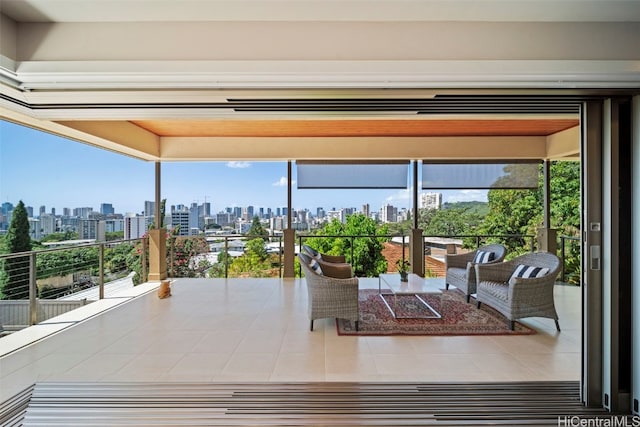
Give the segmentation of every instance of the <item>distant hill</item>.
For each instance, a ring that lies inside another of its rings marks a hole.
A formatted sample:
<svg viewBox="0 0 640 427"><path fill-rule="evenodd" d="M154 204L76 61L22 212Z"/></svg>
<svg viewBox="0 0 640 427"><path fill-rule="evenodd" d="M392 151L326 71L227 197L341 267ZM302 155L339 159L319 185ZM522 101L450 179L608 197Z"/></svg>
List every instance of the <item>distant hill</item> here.
<svg viewBox="0 0 640 427"><path fill-rule="evenodd" d="M482 216L486 216L489 211L488 202L472 201L465 201L463 202L459 202L451 203L449 202L443 203L443 209L449 209L453 208L462 209L467 209L470 213L474 213L478 214Z"/></svg>

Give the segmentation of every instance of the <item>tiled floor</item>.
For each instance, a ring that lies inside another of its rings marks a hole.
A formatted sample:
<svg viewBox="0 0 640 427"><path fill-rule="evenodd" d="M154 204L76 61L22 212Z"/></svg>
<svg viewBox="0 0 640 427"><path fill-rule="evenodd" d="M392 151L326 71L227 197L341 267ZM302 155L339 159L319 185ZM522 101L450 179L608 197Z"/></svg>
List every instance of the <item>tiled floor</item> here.
<svg viewBox="0 0 640 427"><path fill-rule="evenodd" d="M334 319L318 320L311 333L306 312L307 298L304 281L271 279L179 279L172 284L172 297L160 300L153 291L133 299L0 358L0 402L37 381L383 381L477 381L578 380L580 372L580 289L572 286L556 286L556 301L562 332L558 333L552 320L534 318L523 321L538 330L537 334L526 336L394 337L358 337L337 335ZM378 279L361 279L361 287L378 287Z"/></svg>

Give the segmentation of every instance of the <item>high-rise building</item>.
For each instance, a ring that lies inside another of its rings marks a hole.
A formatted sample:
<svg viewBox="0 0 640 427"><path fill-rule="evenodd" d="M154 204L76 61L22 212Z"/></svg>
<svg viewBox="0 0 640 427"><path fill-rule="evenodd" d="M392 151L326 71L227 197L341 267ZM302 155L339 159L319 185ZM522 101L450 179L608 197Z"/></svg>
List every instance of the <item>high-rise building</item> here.
<svg viewBox="0 0 640 427"><path fill-rule="evenodd" d="M25 208L27 212L27 216L30 218L33 218L34 216L34 212L33 207L29 206L26 206Z"/></svg>
<svg viewBox="0 0 640 427"><path fill-rule="evenodd" d="M320 219L324 218L326 214L324 208L320 207L317 207L316 210L316 216L319 220Z"/></svg>
<svg viewBox="0 0 640 427"><path fill-rule="evenodd" d="M190 208L189 209L189 230L194 229L199 229L199 220L200 216L199 214L201 211L201 207L199 207L197 203L192 203ZM192 230L189 234L193 234Z"/></svg>
<svg viewBox="0 0 640 427"><path fill-rule="evenodd" d="M12 203L8 202L4 202L1 206L2 213L5 215L9 215L13 210L14 209L14 205Z"/></svg>
<svg viewBox="0 0 640 427"><path fill-rule="evenodd" d="M397 208L389 204L385 204L381 207L380 216L380 220L384 223L397 222L398 211Z"/></svg>
<svg viewBox="0 0 640 427"><path fill-rule="evenodd" d="M91 213L93 212L93 208L89 207L81 207L79 208L74 208L73 211L73 215L76 216L80 218L85 218L85 219L89 218Z"/></svg>
<svg viewBox="0 0 640 427"><path fill-rule="evenodd" d="M178 235L185 236L189 235L190 229L190 214L189 210L185 207L180 210L176 209L172 211L171 216L171 227L174 229L178 228Z"/></svg>
<svg viewBox="0 0 640 427"><path fill-rule="evenodd" d="M100 213L104 215L112 215L116 212L115 211L112 204L108 203L102 203L100 206Z"/></svg>
<svg viewBox="0 0 640 427"><path fill-rule="evenodd" d="M105 220L105 231L108 232L119 232L124 231L125 227L125 222L124 218L111 218Z"/></svg>
<svg viewBox="0 0 640 427"><path fill-rule="evenodd" d="M424 209L440 209L442 206L442 193L427 192L421 194L420 199L420 207Z"/></svg>
<svg viewBox="0 0 640 427"><path fill-rule="evenodd" d="M146 217L137 215L130 213L125 216L124 221L124 240L135 239L140 238L144 236L148 229L147 224Z"/></svg>
<svg viewBox="0 0 640 427"><path fill-rule="evenodd" d="M106 225L104 220L92 219L87 219L81 218L78 225L78 233L80 239L94 239L97 241L105 241Z"/></svg>
<svg viewBox="0 0 640 427"><path fill-rule="evenodd" d="M40 226L42 237L52 234L56 232L56 219L54 215L45 213L40 215L39 219L40 221Z"/></svg>
<svg viewBox="0 0 640 427"><path fill-rule="evenodd" d="M41 216L45 214L46 212L46 207L45 205L41 205L39 208L39 216Z"/></svg>
<svg viewBox="0 0 640 427"><path fill-rule="evenodd" d="M65 208L67 207L63 208L63 216L68 217L70 217L72 212L70 208Z"/></svg>
<svg viewBox="0 0 640 427"><path fill-rule="evenodd" d="M155 216L155 202L153 201L145 201L144 204L144 210L143 212L144 216L148 217Z"/></svg>
<svg viewBox="0 0 640 427"><path fill-rule="evenodd" d="M362 212L364 216L369 217L370 215L370 205L367 203L362 206Z"/></svg>

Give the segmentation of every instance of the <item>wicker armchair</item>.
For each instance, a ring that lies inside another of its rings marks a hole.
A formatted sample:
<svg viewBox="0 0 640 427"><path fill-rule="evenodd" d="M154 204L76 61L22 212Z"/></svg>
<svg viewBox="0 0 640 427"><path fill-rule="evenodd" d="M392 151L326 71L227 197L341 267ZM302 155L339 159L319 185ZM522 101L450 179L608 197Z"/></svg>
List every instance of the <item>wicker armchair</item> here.
<svg viewBox="0 0 640 427"><path fill-rule="evenodd" d="M558 331L560 331L557 312L554 303L554 284L560 269L560 260L556 255L546 252L538 252L523 255L502 263L494 264L475 264L477 283L477 308L484 302L504 315L509 321L510 330L513 330L515 320L528 317L544 317L554 319ZM522 277L512 278L513 273L519 265L545 268L549 271L541 277L534 277L526 278Z"/></svg>
<svg viewBox="0 0 640 427"><path fill-rule="evenodd" d="M325 262L340 263L346 263L346 258L342 255L331 255L323 254L314 249L307 245L302 245L302 250L304 253L317 260L321 260Z"/></svg>
<svg viewBox="0 0 640 427"><path fill-rule="evenodd" d="M358 307L358 278L354 277L344 278L338 278L316 273L309 265L311 258L305 254L297 254L306 279L308 294L308 312L310 320L310 330L313 331L313 324L315 319L328 318L337 318L346 319L354 321L356 330L358 329L359 312Z"/></svg>
<svg viewBox="0 0 640 427"><path fill-rule="evenodd" d="M463 291L466 296L467 303L469 303L471 294L476 293L476 281L474 265L472 262L478 251L491 252L494 254L493 259L486 264L490 264L502 262L506 254L506 249L503 245L497 244L491 244L480 247L475 251L462 254L451 254L445 256L446 272L446 290L451 285Z"/></svg>

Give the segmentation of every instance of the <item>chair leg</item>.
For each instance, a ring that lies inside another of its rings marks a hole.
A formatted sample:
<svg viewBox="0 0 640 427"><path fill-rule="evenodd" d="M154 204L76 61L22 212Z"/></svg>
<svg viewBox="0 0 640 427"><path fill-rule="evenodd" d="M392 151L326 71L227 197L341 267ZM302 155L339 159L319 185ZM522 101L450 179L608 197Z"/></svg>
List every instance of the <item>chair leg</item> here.
<svg viewBox="0 0 640 427"><path fill-rule="evenodd" d="M561 332L561 329L560 328L558 319L555 319L555 321L556 327L558 332Z"/></svg>
<svg viewBox="0 0 640 427"><path fill-rule="evenodd" d="M450 285L448 284L450 283L446 283L445 285L445 289L448 290Z"/></svg>
<svg viewBox="0 0 640 427"><path fill-rule="evenodd" d="M313 327L314 321L315 320L311 319L310 324L310 331L313 331Z"/></svg>
<svg viewBox="0 0 640 427"><path fill-rule="evenodd" d="M481 301L477 301L476 304L477 308L479 309L481 306Z"/></svg>
<svg viewBox="0 0 640 427"><path fill-rule="evenodd" d="M355 321L355 331L358 331L359 329L359 321Z"/></svg>
<svg viewBox="0 0 640 427"><path fill-rule="evenodd" d="M515 321L509 321L509 328L512 332L514 329L515 325Z"/></svg>
<svg viewBox="0 0 640 427"><path fill-rule="evenodd" d="M466 302L469 303L470 303L470 296L472 295L468 294L466 296Z"/></svg>

